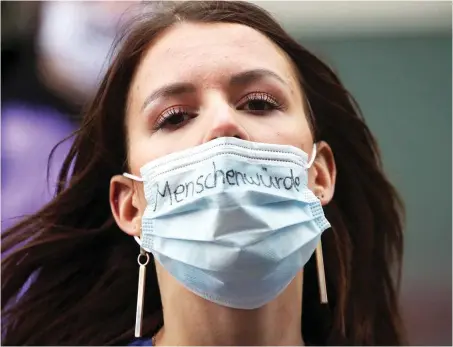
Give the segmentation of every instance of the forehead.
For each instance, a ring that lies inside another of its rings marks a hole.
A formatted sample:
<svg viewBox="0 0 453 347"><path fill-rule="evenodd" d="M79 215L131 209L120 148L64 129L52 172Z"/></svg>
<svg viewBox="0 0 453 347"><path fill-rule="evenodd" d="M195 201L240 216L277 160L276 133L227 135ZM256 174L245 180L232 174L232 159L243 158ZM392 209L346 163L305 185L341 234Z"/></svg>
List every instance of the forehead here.
<svg viewBox="0 0 453 347"><path fill-rule="evenodd" d="M153 42L146 52L136 72L131 91L132 96L145 85L148 91L154 87L158 88L163 85L176 82L186 82L199 83L206 86L222 82L222 78L226 79L232 74L253 69L268 69L278 74L292 86L297 85L297 81L291 61L285 52L264 35L254 29L240 24L220 23L180 23L166 30Z"/></svg>

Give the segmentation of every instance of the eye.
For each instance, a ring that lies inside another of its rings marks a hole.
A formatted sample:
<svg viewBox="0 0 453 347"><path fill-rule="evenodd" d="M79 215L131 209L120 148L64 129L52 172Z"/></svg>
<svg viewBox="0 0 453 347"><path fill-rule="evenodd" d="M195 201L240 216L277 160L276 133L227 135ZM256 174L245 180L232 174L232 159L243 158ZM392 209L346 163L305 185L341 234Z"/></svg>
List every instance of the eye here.
<svg viewBox="0 0 453 347"><path fill-rule="evenodd" d="M168 130L175 130L182 126L196 116L189 112L182 107L173 107L164 112L157 120L154 126L153 125L153 130L167 129Z"/></svg>
<svg viewBox="0 0 453 347"><path fill-rule="evenodd" d="M273 97L269 94L260 92L255 92L247 95L242 99L238 108L242 110L256 114L261 114L275 110L278 110L282 108L282 105Z"/></svg>

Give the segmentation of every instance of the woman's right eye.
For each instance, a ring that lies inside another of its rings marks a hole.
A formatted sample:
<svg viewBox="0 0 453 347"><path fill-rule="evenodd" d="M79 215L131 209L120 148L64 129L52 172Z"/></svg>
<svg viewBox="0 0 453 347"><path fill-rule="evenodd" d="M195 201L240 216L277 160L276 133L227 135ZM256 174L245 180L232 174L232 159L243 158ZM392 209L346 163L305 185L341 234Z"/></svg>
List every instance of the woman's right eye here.
<svg viewBox="0 0 453 347"><path fill-rule="evenodd" d="M163 129L168 130L175 130L182 126L196 116L181 107L174 107L164 112L157 120L153 128L155 130L159 130Z"/></svg>

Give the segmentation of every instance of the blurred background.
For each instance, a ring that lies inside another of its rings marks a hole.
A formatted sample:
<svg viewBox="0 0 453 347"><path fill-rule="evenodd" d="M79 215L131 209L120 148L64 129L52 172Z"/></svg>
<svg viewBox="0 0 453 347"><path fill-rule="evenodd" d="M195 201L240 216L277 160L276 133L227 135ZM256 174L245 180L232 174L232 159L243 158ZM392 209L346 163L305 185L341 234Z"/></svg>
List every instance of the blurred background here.
<svg viewBox="0 0 453 347"><path fill-rule="evenodd" d="M272 12L296 39L316 53L335 70L358 101L368 123L380 144L386 171L404 199L407 210L407 224L401 301L411 345L452 345L452 339L452 118L452 2L311 1L289 2L255 2ZM108 64L111 46L120 24L129 16L127 9L133 2L84 1L32 2L1 1L1 209L2 231L19 217L36 211L51 198L58 170L71 144L69 139L55 152L47 181L47 160L53 146L77 128L84 103L90 98Z"/></svg>

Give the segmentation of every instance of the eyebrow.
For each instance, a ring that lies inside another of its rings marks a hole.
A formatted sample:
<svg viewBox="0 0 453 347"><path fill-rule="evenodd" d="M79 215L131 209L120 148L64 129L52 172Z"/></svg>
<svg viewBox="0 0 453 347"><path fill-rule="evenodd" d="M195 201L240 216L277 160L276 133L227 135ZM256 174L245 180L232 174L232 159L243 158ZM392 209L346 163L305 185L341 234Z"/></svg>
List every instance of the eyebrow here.
<svg viewBox="0 0 453 347"><path fill-rule="evenodd" d="M193 93L197 90L194 85L190 83L173 83L175 84L170 84L162 87L158 89L148 96L143 103L142 110L144 110L148 105L154 101L159 98L167 98L189 93Z"/></svg>
<svg viewBox="0 0 453 347"><path fill-rule="evenodd" d="M246 85L259 80L266 78L272 78L277 80L286 86L289 86L287 82L281 77L276 73L270 70L264 69L255 69L239 73L231 77L230 82L230 86Z"/></svg>
<svg viewBox="0 0 453 347"><path fill-rule="evenodd" d="M260 80L266 78L272 78L289 87L289 84L281 77L276 73L270 70L264 69L253 69L255 70L250 70L233 75L230 79L229 84L231 86L243 86ZM149 95L145 100L142 106L142 111L152 102L159 98L165 98L179 96L183 94L195 93L196 89L195 85L191 83L175 83L166 85L158 89Z"/></svg>

